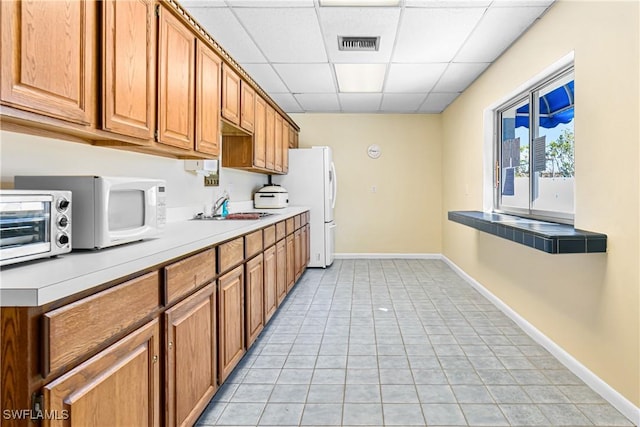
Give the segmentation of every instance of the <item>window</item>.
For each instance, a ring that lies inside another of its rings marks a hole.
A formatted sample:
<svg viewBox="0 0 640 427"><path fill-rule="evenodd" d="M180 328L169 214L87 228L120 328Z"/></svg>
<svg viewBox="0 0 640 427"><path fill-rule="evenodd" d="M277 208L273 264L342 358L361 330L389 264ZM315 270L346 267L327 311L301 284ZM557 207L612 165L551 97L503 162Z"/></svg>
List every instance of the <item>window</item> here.
<svg viewBox="0 0 640 427"><path fill-rule="evenodd" d="M553 75L529 90L515 97L496 110L497 137L495 143L495 192L494 205L497 211L567 223L573 223L574 208L574 71L572 67Z"/></svg>

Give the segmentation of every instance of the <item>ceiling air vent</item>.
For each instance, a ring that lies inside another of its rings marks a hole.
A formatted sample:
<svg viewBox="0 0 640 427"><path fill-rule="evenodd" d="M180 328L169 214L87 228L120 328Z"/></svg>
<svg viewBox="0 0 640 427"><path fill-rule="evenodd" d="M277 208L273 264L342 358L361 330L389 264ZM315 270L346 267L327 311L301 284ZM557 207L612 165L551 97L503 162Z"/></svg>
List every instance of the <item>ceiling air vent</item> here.
<svg viewBox="0 0 640 427"><path fill-rule="evenodd" d="M379 47L379 43L380 37L354 37L338 36L338 45L340 51L378 51Z"/></svg>

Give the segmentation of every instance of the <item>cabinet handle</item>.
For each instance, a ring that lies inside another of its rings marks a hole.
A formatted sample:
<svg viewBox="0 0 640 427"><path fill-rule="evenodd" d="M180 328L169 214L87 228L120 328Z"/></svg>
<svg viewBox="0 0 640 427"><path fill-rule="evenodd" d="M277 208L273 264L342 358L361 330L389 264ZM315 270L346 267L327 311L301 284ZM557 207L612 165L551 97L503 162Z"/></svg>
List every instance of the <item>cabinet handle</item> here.
<svg viewBox="0 0 640 427"><path fill-rule="evenodd" d="M158 359L158 357L159 356L155 355L153 357L153 363L157 363Z"/></svg>

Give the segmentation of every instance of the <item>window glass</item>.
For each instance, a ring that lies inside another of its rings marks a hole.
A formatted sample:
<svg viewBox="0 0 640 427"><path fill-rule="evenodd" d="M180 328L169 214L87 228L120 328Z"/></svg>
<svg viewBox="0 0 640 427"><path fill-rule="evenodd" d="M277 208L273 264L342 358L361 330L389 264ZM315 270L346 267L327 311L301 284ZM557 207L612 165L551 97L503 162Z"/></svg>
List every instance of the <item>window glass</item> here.
<svg viewBox="0 0 640 427"><path fill-rule="evenodd" d="M517 126L521 123L528 123L529 119L528 111L523 113L518 113L524 106L528 106L528 98L518 103L513 107L502 112L500 122L501 129L500 162L501 169L500 192L502 200L502 205L506 207L529 209L529 204L529 131L528 126Z"/></svg>

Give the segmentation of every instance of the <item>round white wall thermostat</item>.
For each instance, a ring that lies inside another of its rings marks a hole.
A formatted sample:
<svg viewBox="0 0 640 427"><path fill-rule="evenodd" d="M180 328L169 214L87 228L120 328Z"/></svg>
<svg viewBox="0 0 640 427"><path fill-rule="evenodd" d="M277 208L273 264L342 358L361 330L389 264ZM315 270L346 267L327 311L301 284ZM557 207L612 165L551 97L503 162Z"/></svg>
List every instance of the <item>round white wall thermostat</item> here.
<svg viewBox="0 0 640 427"><path fill-rule="evenodd" d="M381 153L381 149L378 145L374 144L373 144L368 147L367 152L369 157L373 159L376 159L380 157Z"/></svg>

